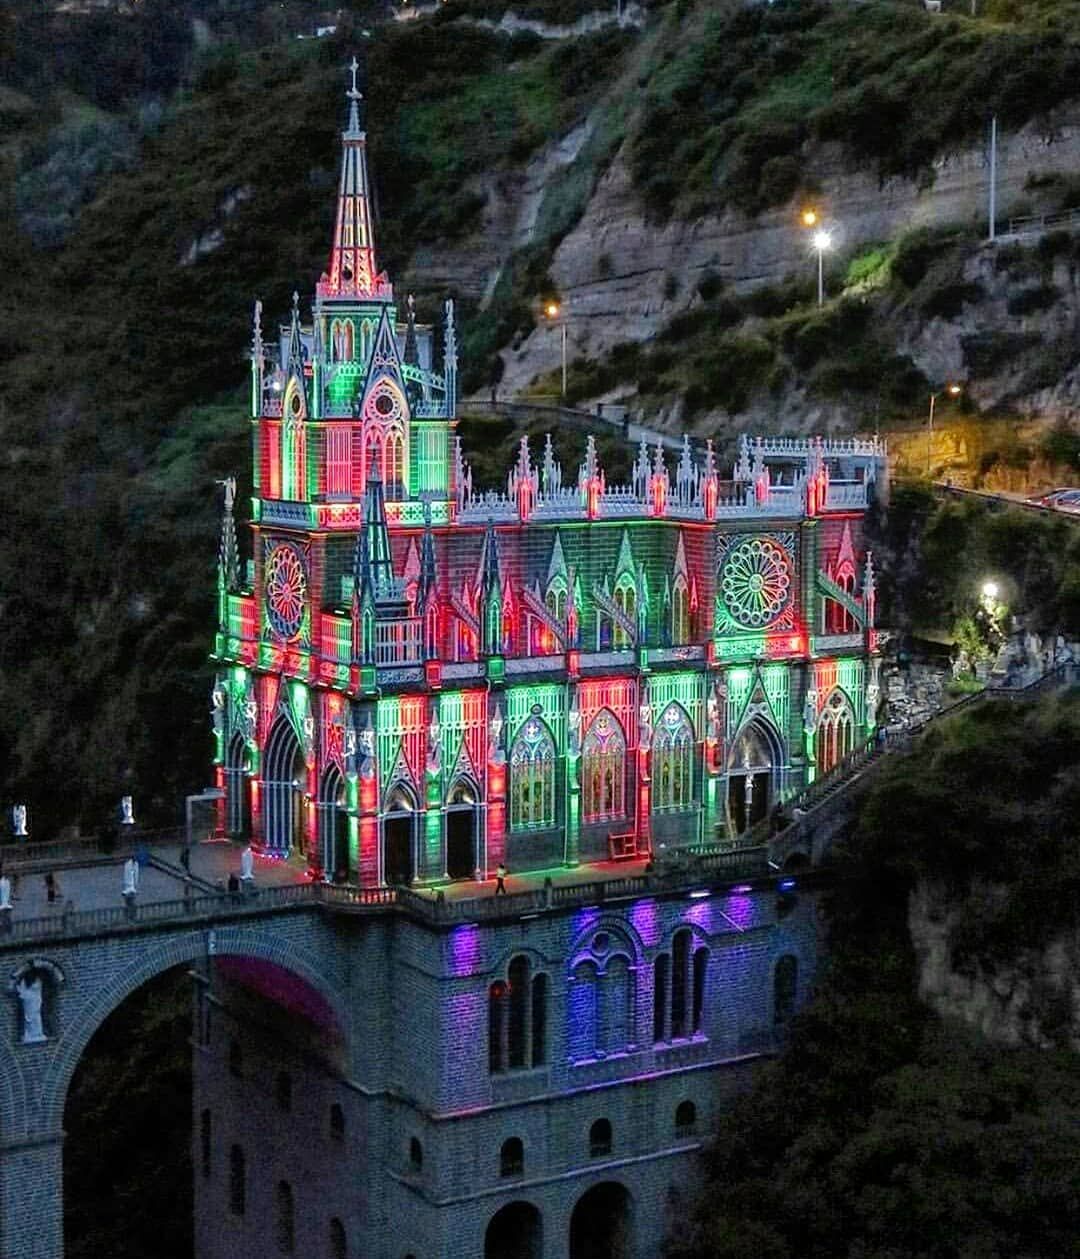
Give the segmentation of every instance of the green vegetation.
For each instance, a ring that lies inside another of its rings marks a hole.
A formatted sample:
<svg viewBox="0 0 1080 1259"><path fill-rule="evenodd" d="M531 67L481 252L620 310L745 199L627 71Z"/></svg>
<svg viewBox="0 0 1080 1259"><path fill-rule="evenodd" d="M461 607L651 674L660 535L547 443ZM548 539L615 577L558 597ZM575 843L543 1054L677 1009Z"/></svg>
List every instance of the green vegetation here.
<svg viewBox="0 0 1080 1259"><path fill-rule="evenodd" d="M713 409L735 413L778 393L790 379L801 380L810 399L843 402L870 410L882 421L907 416L922 402L930 386L911 360L894 352L864 279L854 282L851 292L819 309L807 281L737 295L724 292L715 277L705 276L698 287L702 303L677 316L652 342L619 344L600 362L578 359L572 363L568 381L568 398L575 403L620 387L634 388L646 413L681 395L688 422ZM880 285L888 275L889 261L883 251L875 251L868 271ZM894 281L886 295L889 300L907 300L907 293ZM540 391L551 387L548 379L539 384Z"/></svg>
<svg viewBox="0 0 1080 1259"><path fill-rule="evenodd" d="M680 6L696 36L689 43L672 15L668 58L648 84L643 112L634 134L632 173L655 215L683 214L690 217L728 205L752 214L813 189L813 167L807 162L814 144L836 141L859 163L871 163L878 174L931 178L934 158L978 139L991 113L1005 126L1021 123L1077 95L1080 41L1069 4L996 5L993 16L978 20L952 14L928 15L921 7L879 0L864 4L830 4L822 0L781 0L769 6L701 3Z"/></svg>
<svg viewBox="0 0 1080 1259"><path fill-rule="evenodd" d="M1000 585L1004 601L1037 632L1058 632L1074 636L1080 633L1080 530L1071 520L1014 507L995 508L976 500L938 499L921 485L895 485L883 534L874 553L883 561L882 596L890 610L890 622L902 630L922 626L950 626L976 609L982 584L990 577Z"/></svg>
<svg viewBox="0 0 1080 1259"><path fill-rule="evenodd" d="M926 736L913 756L888 764L866 800L850 842L840 854L846 873L827 902L831 952L825 975L810 1007L796 1019L788 1047L751 1094L724 1116L709 1155L705 1191L665 1247L665 1259L1063 1259L1074 1254L1080 1211L1075 1193L1075 1133L1080 1120L1080 1085L1069 1050L1001 1049L934 1017L917 999L917 965L907 930L908 891L920 877L945 880L962 912L953 943L967 961L1002 962L1026 945L1044 946L1058 927L1077 923L1076 804L1080 781L1080 700L1074 696L1039 706L988 704L955 717ZM1010 890L992 903L983 891L988 880Z"/></svg>

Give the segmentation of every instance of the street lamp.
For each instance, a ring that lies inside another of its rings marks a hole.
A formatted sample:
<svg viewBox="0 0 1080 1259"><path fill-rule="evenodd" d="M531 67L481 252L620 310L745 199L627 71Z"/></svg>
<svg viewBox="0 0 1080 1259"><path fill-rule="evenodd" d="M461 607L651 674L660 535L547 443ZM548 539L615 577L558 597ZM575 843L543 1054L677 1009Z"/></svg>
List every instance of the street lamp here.
<svg viewBox="0 0 1080 1259"><path fill-rule="evenodd" d="M814 227L818 221L818 213L813 207L808 207L802 211L800 218L803 225L808 228Z"/></svg>
<svg viewBox="0 0 1080 1259"><path fill-rule="evenodd" d="M561 396L565 400L567 389L567 322L565 318L561 318L561 307L557 301L552 300L545 303L543 310L544 315L552 325L558 324L561 329Z"/></svg>
<svg viewBox="0 0 1080 1259"><path fill-rule="evenodd" d="M949 383L941 390L931 393L929 403L927 452L926 471L929 478L931 467L933 428L936 398L943 392L954 397L958 396L962 391L960 385L955 383Z"/></svg>
<svg viewBox="0 0 1080 1259"><path fill-rule="evenodd" d="M996 602L999 592L999 588L996 582L992 580L986 580L982 585L981 592L984 599L991 603Z"/></svg>
<svg viewBox="0 0 1080 1259"><path fill-rule="evenodd" d="M832 237L828 231L822 229L815 232L813 239L813 245L817 253L818 269L818 307L823 306L824 300L823 265L823 254L832 246Z"/></svg>

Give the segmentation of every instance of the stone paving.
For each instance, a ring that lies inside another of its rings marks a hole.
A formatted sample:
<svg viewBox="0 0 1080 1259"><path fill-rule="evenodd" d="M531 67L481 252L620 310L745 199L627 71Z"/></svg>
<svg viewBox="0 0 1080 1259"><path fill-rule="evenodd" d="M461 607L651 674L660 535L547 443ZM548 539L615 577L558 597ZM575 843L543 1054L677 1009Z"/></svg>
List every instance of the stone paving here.
<svg viewBox="0 0 1080 1259"><path fill-rule="evenodd" d="M121 890L126 852L110 857L95 857L82 864L59 860L49 863L34 860L32 844L13 857L8 852L7 872L12 881L13 919L28 919L94 909L121 908L124 903ZM548 878L556 888L640 876L648 863L643 859L586 863L573 868L562 867L505 876L507 894L540 890ZM170 869L147 863L140 867L137 903L146 904L183 899L185 882L180 865L184 844L170 843L150 846L150 853ZM197 891L226 890L229 876L240 872L241 845L228 841L210 841L191 845L190 869ZM255 856L255 889L292 885L308 882L306 862L296 858L286 861ZM433 899L438 895L456 901L495 896L496 879L483 881L465 880L434 887L415 887L416 894ZM45 875L52 872L56 898L49 902Z"/></svg>

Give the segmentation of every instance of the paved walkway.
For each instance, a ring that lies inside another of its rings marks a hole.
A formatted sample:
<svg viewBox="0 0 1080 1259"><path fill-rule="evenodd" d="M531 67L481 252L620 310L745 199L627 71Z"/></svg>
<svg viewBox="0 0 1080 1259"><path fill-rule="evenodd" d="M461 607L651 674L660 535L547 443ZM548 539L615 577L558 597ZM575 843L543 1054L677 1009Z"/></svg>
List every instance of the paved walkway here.
<svg viewBox="0 0 1080 1259"><path fill-rule="evenodd" d="M75 912L122 907L123 865L127 854L94 858L81 863L35 861L32 844L18 851L17 858L8 857L7 870L12 881L13 919L29 919L63 914L65 907ZM644 874L645 858L629 861L606 861L507 875L504 883L508 894L542 890L548 878L554 887L567 887L623 879ZM140 869L137 903L143 905L183 899L185 881L180 863L184 844L170 843L149 846L150 854L166 867L148 863ZM190 867L197 893L225 889L230 875L240 873L241 845L228 841L213 841L192 845ZM255 889L308 883L307 863L297 858L286 861L255 856ZM460 901L494 897L497 882L492 878L486 881L464 880L435 887L414 887L415 894L435 900L440 892L445 900ZM53 874L56 898L49 902L45 874Z"/></svg>

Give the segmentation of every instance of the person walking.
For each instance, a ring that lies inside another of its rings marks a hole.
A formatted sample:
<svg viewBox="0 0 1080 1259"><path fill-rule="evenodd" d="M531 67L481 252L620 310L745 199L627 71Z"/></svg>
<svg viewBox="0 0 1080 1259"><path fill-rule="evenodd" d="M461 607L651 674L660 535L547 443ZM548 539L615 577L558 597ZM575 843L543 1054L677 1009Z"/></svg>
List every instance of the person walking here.
<svg viewBox="0 0 1080 1259"><path fill-rule="evenodd" d="M496 870L496 882L495 895L501 894L506 895L505 879L507 876L507 867L500 861Z"/></svg>
<svg viewBox="0 0 1080 1259"><path fill-rule="evenodd" d="M48 904L54 904L58 898L59 894L59 889L57 881L53 872L49 871L44 876L44 882Z"/></svg>

